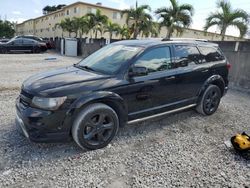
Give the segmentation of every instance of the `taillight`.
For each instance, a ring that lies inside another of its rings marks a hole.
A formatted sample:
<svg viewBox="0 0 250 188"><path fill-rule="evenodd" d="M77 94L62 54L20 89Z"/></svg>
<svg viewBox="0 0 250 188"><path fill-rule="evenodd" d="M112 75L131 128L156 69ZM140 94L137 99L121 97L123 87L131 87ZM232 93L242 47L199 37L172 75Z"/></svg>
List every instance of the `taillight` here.
<svg viewBox="0 0 250 188"><path fill-rule="evenodd" d="M227 63L227 69L229 70L231 68L231 64L229 63Z"/></svg>

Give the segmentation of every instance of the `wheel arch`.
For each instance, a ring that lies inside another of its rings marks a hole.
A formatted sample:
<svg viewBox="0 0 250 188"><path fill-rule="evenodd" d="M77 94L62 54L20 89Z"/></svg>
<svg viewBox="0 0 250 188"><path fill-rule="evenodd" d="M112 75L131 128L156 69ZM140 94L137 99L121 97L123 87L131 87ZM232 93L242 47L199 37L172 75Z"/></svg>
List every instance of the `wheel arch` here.
<svg viewBox="0 0 250 188"><path fill-rule="evenodd" d="M214 85L218 86L221 92L222 97L225 91L225 83L223 79L220 75L214 75L210 77L209 77L205 82L200 90L198 94L198 96L199 102L203 94L209 85L213 84Z"/></svg>
<svg viewBox="0 0 250 188"><path fill-rule="evenodd" d="M94 103L101 103L105 104L110 107L116 112L118 117L119 117L119 121L120 127L124 126L127 121L127 113L128 115L127 107L124 102L123 98L121 97L117 94L112 92L106 91L100 91L98 92L92 93L86 96L83 96L79 98L72 104L70 108L67 112L66 119L65 117L64 123L67 127L70 130L72 126L72 123L76 117L79 113L81 111L87 106Z"/></svg>

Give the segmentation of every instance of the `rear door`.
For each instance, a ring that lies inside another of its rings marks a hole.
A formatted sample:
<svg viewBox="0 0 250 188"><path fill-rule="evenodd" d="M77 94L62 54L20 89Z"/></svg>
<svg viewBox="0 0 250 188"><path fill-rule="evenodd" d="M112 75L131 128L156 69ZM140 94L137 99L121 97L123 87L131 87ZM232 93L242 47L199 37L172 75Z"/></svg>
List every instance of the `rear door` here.
<svg viewBox="0 0 250 188"><path fill-rule="evenodd" d="M189 45L181 45L177 44L179 45L175 45L175 52L176 76L176 93L179 101L183 101L183 102L188 104L191 103L195 103L199 92L201 88L204 83L209 77L211 73L210 70L211 65L210 64L206 64L204 59L200 53L197 47L198 46L187 44Z"/></svg>
<svg viewBox="0 0 250 188"><path fill-rule="evenodd" d="M23 49L26 51L33 51L33 46L35 45L36 41L29 39L24 38L23 41Z"/></svg>

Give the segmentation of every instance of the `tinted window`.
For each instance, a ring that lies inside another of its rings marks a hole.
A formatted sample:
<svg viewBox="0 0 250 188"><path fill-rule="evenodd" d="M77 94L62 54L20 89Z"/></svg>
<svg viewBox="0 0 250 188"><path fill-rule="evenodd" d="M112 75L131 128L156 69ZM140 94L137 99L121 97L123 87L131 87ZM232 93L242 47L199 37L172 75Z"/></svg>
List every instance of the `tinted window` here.
<svg viewBox="0 0 250 188"><path fill-rule="evenodd" d="M223 60L225 59L221 52L220 51L220 50L213 47L208 47L200 46L199 48L202 55L206 61L207 62L218 61Z"/></svg>
<svg viewBox="0 0 250 188"><path fill-rule="evenodd" d="M22 44L23 40L21 39L17 39L13 41L15 45L20 44Z"/></svg>
<svg viewBox="0 0 250 188"><path fill-rule="evenodd" d="M142 48L137 47L133 47L121 45L114 45L110 44L102 48L89 56L83 60L78 64L81 66L86 67L86 66L90 68L94 71L100 72L106 74L114 74L120 69L123 64L129 60L138 53L141 49Z"/></svg>
<svg viewBox="0 0 250 188"><path fill-rule="evenodd" d="M184 67L189 65L190 64L197 64L201 63L201 56L197 48L198 47L192 46L180 45L176 45L175 48L176 66L177 67Z"/></svg>
<svg viewBox="0 0 250 188"><path fill-rule="evenodd" d="M23 40L23 44L33 44L36 43L32 40L29 40L25 39Z"/></svg>
<svg viewBox="0 0 250 188"><path fill-rule="evenodd" d="M152 72L161 71L174 68L173 67L171 61L170 48L168 47L160 47L151 50L147 52L138 59L135 63L136 66L140 66L145 67L148 69L149 73Z"/></svg>

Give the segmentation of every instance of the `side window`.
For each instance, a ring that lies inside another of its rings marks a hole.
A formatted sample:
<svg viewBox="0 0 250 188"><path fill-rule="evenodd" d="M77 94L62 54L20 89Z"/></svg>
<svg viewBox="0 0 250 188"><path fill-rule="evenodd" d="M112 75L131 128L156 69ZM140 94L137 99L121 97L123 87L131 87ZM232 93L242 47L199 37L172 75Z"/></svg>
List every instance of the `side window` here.
<svg viewBox="0 0 250 188"><path fill-rule="evenodd" d="M207 63L208 62L219 61L226 59L224 57L220 51L220 50L213 47L209 47L201 46L199 48L203 57Z"/></svg>
<svg viewBox="0 0 250 188"><path fill-rule="evenodd" d="M145 67L148 69L149 73L160 71L162 71L174 68L171 62L170 48L166 46L164 47L159 47L151 50L147 52L143 55L136 61L134 65L139 66Z"/></svg>
<svg viewBox="0 0 250 188"><path fill-rule="evenodd" d="M197 48L198 47L193 46L181 45L176 45L175 48L175 60L176 67L184 67L193 64L193 65L202 63L201 62L201 56Z"/></svg>
<svg viewBox="0 0 250 188"><path fill-rule="evenodd" d="M15 41L14 39L14 44L17 45L19 45L23 43L23 40L21 39L16 39Z"/></svg>
<svg viewBox="0 0 250 188"><path fill-rule="evenodd" d="M23 40L23 44L29 45L34 43L34 41L30 40Z"/></svg>

